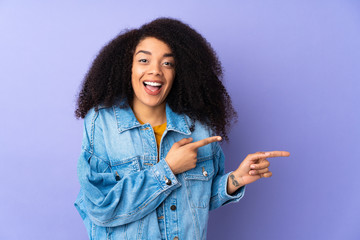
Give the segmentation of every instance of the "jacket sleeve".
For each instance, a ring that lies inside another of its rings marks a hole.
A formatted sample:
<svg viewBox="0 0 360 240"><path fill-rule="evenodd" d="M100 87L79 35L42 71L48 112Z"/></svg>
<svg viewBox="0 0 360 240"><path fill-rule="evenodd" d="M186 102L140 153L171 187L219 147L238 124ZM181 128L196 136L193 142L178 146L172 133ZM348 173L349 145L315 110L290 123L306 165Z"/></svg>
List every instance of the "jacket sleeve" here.
<svg viewBox="0 0 360 240"><path fill-rule="evenodd" d="M78 161L78 176L81 187L83 207L91 220L97 225L105 227L113 227L129 223L140 219L156 209L174 189L180 187L180 184L164 159L156 164L149 168L123 176L123 178L117 181L114 174L110 171L108 161L104 156L100 156L95 150L94 145L99 144L104 144L103 136L101 133L101 127L96 125L97 112L93 112L93 117L90 119L85 118L84 125L84 134L82 146L82 152Z"/></svg>
<svg viewBox="0 0 360 240"><path fill-rule="evenodd" d="M223 205L234 202L238 202L245 194L245 186L241 187L230 196L227 192L227 188L228 176L233 172L224 173L224 165L225 157L223 152L219 144L215 142L215 168L217 171L213 181L211 197L210 202L210 210L215 209Z"/></svg>

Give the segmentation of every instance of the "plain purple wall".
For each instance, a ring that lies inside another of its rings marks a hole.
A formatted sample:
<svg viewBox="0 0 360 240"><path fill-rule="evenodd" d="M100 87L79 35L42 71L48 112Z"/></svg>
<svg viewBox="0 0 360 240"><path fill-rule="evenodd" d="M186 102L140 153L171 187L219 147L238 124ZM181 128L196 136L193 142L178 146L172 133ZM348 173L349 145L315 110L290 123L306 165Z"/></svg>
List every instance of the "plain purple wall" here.
<svg viewBox="0 0 360 240"><path fill-rule="evenodd" d="M291 158L271 159L273 175L271 179L262 179L248 186L244 198L237 204L232 204L210 213L208 239L273 239L280 240L327 239L331 240L340 239L353 240L360 239L360 82L360 2L355 0L321 1L288 0L252 1L117 1L26 1L2 0L0 4L0 157L0 239L87 239L85 228L73 204L79 189L76 173L76 163L81 150L82 121L74 119L75 98L84 75L100 48L125 28L133 28L162 15L178 18L191 25L207 38L217 52L225 71L225 82L239 115L239 121L233 126L229 143L224 145L227 171L234 170L248 153L272 150L286 150L291 152Z"/></svg>

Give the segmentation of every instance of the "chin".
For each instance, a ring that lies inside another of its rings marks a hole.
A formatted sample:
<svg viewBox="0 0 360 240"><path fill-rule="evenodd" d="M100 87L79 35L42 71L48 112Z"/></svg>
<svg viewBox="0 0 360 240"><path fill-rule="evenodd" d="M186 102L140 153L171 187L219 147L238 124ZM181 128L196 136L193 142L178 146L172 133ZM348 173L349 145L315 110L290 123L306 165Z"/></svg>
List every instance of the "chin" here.
<svg viewBox="0 0 360 240"><path fill-rule="evenodd" d="M153 99L147 99L141 100L139 99L142 104L147 106L148 107L156 107L160 106L165 103L165 100Z"/></svg>

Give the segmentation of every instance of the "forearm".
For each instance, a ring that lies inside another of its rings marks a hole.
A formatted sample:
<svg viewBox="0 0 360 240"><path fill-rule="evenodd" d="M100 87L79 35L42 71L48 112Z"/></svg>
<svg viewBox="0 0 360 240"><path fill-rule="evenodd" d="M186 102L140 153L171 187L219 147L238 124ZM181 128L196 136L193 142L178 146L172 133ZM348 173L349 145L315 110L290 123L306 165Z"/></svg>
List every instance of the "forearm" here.
<svg viewBox="0 0 360 240"><path fill-rule="evenodd" d="M156 209L160 204L170 193L181 185L171 171L164 160L147 169L122 175L117 181L114 173L108 169L107 171L103 171L103 167L96 169L92 168L90 162L93 161L93 165L99 166L99 159L84 149L79 159L78 166L78 173L83 195L83 205L91 220L97 225L105 227L112 227L127 224L131 222L137 221ZM120 166L118 170L122 170Z"/></svg>
<svg viewBox="0 0 360 240"><path fill-rule="evenodd" d="M225 174L216 176L214 179L212 189L212 196L210 202L210 210L212 210L229 203L236 202L238 202L244 195L246 186L239 187L236 191L232 192L232 194L229 194L227 189L228 189L229 182L228 184L229 175L233 172Z"/></svg>
<svg viewBox="0 0 360 240"><path fill-rule="evenodd" d="M235 172L234 172L230 174L227 180L227 192L230 196L232 194L241 187L245 185L243 183L242 185L241 177L237 176Z"/></svg>

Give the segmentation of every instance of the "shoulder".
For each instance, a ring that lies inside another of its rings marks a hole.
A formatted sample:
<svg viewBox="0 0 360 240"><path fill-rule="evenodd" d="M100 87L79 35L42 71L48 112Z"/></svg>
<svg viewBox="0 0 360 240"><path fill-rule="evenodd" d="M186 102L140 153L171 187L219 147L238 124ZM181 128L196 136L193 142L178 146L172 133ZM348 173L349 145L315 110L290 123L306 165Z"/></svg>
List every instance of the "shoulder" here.
<svg viewBox="0 0 360 240"><path fill-rule="evenodd" d="M102 105L99 105L99 106L91 108L86 115L84 119L84 124L87 126L101 125L104 121L107 121L113 119L115 120L115 113L114 106L110 107L106 107Z"/></svg>
<svg viewBox="0 0 360 240"><path fill-rule="evenodd" d="M92 145L95 138L99 139L99 135L103 135L103 133L111 129L112 130L117 129L117 123L114 111L114 106L108 107L103 106L99 105L101 106L94 107L89 110L84 119L84 134L86 134L91 140Z"/></svg>
<svg viewBox="0 0 360 240"><path fill-rule="evenodd" d="M99 107L94 107L89 110L84 119L84 128L83 137L82 148L90 153L95 155L103 159L107 159L106 143L109 136L109 132L117 131L116 125L117 127L116 122L113 111L112 107L97 106Z"/></svg>
<svg viewBox="0 0 360 240"><path fill-rule="evenodd" d="M192 119L188 116L184 114L184 117L189 128L191 132L192 136L197 137L207 138L208 137L214 136L214 134L210 127L207 125L197 120L194 120Z"/></svg>

